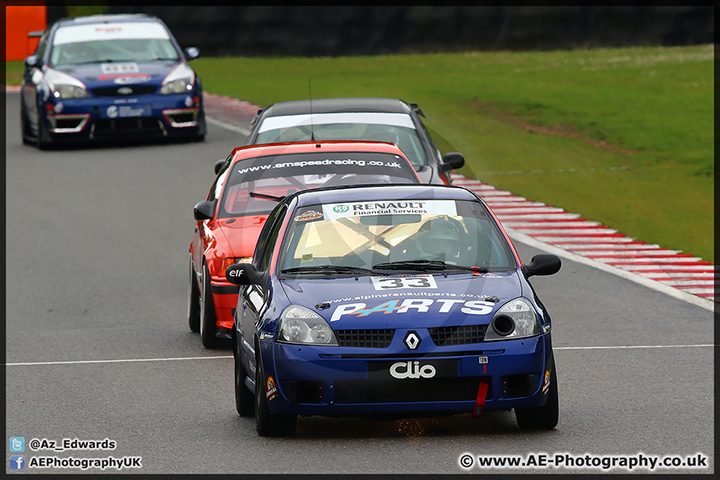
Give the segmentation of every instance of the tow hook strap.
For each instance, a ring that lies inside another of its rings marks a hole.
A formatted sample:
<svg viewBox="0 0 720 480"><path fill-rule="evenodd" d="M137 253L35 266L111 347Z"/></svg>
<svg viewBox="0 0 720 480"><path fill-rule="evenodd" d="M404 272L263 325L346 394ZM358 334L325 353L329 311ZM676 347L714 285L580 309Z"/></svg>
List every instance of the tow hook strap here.
<svg viewBox="0 0 720 480"><path fill-rule="evenodd" d="M484 408L488 387L488 378L481 378L477 396L474 408L473 407L472 417L478 417L481 415Z"/></svg>

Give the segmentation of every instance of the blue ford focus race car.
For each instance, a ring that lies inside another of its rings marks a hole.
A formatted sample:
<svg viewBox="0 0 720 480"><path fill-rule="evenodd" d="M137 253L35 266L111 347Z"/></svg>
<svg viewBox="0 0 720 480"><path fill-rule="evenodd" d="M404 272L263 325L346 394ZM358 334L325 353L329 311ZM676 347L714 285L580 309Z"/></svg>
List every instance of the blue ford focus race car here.
<svg viewBox="0 0 720 480"><path fill-rule="evenodd" d="M236 409L241 416L255 416L260 436L294 434L298 415L407 417L465 413L476 417L487 409L514 409L519 427L527 429L554 429L558 420L558 390L552 346L550 316L527 280L534 275L552 275L561 268L556 255L540 254L523 265L508 237L482 199L462 187L425 185L385 185L320 189L290 194L270 213L258 240L252 262L227 266L226 279L241 287L232 330L235 365Z"/></svg>
<svg viewBox="0 0 720 480"><path fill-rule="evenodd" d="M26 58L21 91L20 119L23 142L44 149L57 142L102 139L152 137L180 137L192 140L203 140L206 133L201 82L187 62L199 56L199 49L192 47L182 50L164 23L156 17L138 14L134 15L98 15L59 20L43 32L34 54Z"/></svg>

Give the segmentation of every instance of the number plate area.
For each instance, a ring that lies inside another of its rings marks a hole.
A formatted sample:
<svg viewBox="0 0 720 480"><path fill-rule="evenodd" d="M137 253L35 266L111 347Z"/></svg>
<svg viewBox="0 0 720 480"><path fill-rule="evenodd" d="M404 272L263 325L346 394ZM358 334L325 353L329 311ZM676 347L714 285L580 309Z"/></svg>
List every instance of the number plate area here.
<svg viewBox="0 0 720 480"><path fill-rule="evenodd" d="M382 361L374 362L368 362L368 379L371 380L425 380L441 378L453 378L458 376L458 369L457 360L421 360Z"/></svg>

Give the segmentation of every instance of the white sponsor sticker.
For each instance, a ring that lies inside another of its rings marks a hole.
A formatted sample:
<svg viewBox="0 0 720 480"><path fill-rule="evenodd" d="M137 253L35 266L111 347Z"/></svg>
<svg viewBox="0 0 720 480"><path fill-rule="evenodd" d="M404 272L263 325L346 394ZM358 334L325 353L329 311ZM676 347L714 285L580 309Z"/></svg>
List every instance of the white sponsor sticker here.
<svg viewBox="0 0 720 480"><path fill-rule="evenodd" d="M372 283L377 291L406 288L438 288L433 275L395 275L393 276L371 277Z"/></svg>
<svg viewBox="0 0 720 480"><path fill-rule="evenodd" d="M129 23L119 23L76 25L62 27L56 33L53 42L54 45L101 40L134 39L150 39L154 38L163 39L169 39L167 31L159 24L152 22L141 22Z"/></svg>
<svg viewBox="0 0 720 480"><path fill-rule="evenodd" d="M388 201L383 200L375 201L331 204L323 205L323 212L326 219L332 219L365 216L395 214L448 215L457 215L455 202L451 200L396 200Z"/></svg>
<svg viewBox="0 0 720 480"><path fill-rule="evenodd" d="M351 112L353 113L346 113L303 114L272 117L265 119L257 132L260 133L272 130L289 128L297 126L310 125L335 124L341 124L345 123L354 124L366 124L389 125L414 129L414 125L410 116L402 113Z"/></svg>
<svg viewBox="0 0 720 480"><path fill-rule="evenodd" d="M101 69L104 74L133 73L140 72L137 63L131 62L126 63L105 63L101 64Z"/></svg>

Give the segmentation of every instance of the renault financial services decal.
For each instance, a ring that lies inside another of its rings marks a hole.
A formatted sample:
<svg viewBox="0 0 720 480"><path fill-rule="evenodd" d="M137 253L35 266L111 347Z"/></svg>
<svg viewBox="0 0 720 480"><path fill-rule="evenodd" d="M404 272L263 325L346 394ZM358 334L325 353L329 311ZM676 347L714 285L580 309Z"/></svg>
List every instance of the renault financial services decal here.
<svg viewBox="0 0 720 480"><path fill-rule="evenodd" d="M398 214L422 214L455 215L457 214L455 202L451 200L419 200L399 201L396 200L392 201L373 201L331 204L323 205L323 212L327 219L332 219L373 215Z"/></svg>
<svg viewBox="0 0 720 480"><path fill-rule="evenodd" d="M465 315L486 315L491 313L495 304L489 302L476 300L444 299L398 299L385 302L368 308L366 303L356 303L340 305L334 310L330 322L339 321L343 316L350 315L358 317L366 317L372 314L380 313L385 314L403 314L412 311L419 313L436 314L446 314L457 308Z"/></svg>

